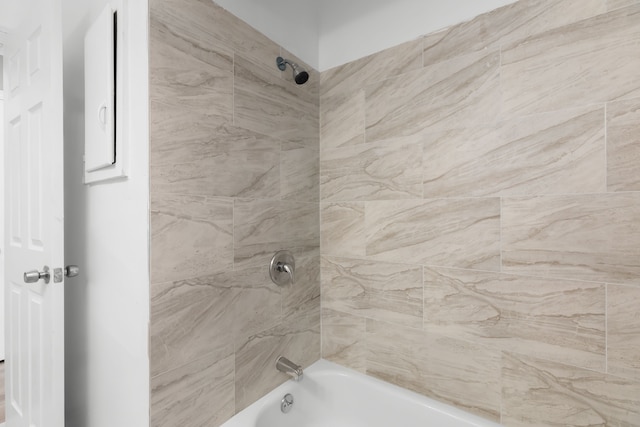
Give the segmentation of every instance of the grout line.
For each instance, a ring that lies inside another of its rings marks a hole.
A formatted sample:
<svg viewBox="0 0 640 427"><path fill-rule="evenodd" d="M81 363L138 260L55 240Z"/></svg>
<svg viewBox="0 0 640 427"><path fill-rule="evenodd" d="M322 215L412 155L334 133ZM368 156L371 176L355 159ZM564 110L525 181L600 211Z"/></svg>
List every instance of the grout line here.
<svg viewBox="0 0 640 427"><path fill-rule="evenodd" d="M607 194L609 192L608 173L608 124L607 120L608 108L608 103L605 102L604 107L604 160L605 182L605 186L604 190Z"/></svg>
<svg viewBox="0 0 640 427"><path fill-rule="evenodd" d="M608 358L608 338L609 334L608 325L608 304L609 286L608 282L605 286L605 357L604 372L608 374L609 373Z"/></svg>

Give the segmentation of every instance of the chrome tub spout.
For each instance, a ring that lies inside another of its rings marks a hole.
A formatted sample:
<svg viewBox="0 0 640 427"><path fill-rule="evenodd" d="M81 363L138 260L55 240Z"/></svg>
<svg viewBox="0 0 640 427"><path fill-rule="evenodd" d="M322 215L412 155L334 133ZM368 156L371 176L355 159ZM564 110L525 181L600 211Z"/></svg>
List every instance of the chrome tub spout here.
<svg viewBox="0 0 640 427"><path fill-rule="evenodd" d="M294 363L288 359L282 356L279 356L276 362L276 369L281 372L285 373L293 377L294 381L300 381L303 377L303 371L302 367Z"/></svg>

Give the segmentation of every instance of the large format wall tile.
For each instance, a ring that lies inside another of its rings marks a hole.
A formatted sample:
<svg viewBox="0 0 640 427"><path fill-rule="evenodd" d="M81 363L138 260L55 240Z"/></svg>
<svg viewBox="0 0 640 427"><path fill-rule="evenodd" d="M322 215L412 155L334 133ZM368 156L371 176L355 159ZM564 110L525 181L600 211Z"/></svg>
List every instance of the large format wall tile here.
<svg viewBox="0 0 640 427"><path fill-rule="evenodd" d="M521 43L517 43L503 48L501 73L503 97L503 111L508 115L524 115L538 112L549 111L586 104L640 96L640 82L637 77L637 71L640 67L640 54L637 47L640 40L640 5L621 9L534 36Z"/></svg>
<svg viewBox="0 0 640 427"><path fill-rule="evenodd" d="M207 121L207 116L194 113L189 118L180 112L181 107L151 102L152 125L161 121L165 123L152 130L152 149L150 159L150 184L152 193L173 193L214 196L279 198L281 190L281 161L280 142L272 138L247 130L227 125L216 125ZM303 180L304 176L289 170L284 177L283 187L294 196L299 188L292 188L290 181L292 174L301 179L297 185L314 187ZM289 166L285 160L284 166Z"/></svg>
<svg viewBox="0 0 640 427"><path fill-rule="evenodd" d="M428 334L423 331L367 320L366 342L367 346L367 373L374 376L459 407L493 420L499 420L500 406L500 352L475 344L446 337Z"/></svg>
<svg viewBox="0 0 640 427"><path fill-rule="evenodd" d="M535 0L521 0L477 17L470 21L455 25L444 31L426 36L424 40L424 61L427 65L468 53L485 49L489 49L542 32L597 15L606 11L606 0L557 0L553 1Z"/></svg>
<svg viewBox="0 0 640 427"><path fill-rule="evenodd" d="M233 345L233 332L235 316L234 308L238 302L239 290L218 276L213 275L204 277L152 285L150 335L150 371L152 377L207 356L217 349Z"/></svg>
<svg viewBox="0 0 640 427"><path fill-rule="evenodd" d="M538 115L534 117L506 121L493 126L470 127L426 135L424 139L424 197L442 197L584 193L605 192L606 167L603 161L605 149L604 112L602 105L592 107Z"/></svg>
<svg viewBox="0 0 640 427"><path fill-rule="evenodd" d="M640 383L592 371L532 358L505 353L503 357L502 380L502 423L507 426L618 426L631 427L640 425Z"/></svg>
<svg viewBox="0 0 640 427"><path fill-rule="evenodd" d="M556 280L539 279L502 274L437 268L424 268L424 321L426 330L443 335L478 342L493 347L605 372L605 286L601 284Z"/></svg>
<svg viewBox="0 0 640 427"><path fill-rule="evenodd" d="M149 59L150 65L149 79L151 100L172 101L185 109L195 111L202 111L206 110L210 113L221 117L230 123L232 119L233 97L233 56L230 51L210 46L206 46L201 42L196 44L185 40L172 32L156 20L152 19L150 31L151 54Z"/></svg>
<svg viewBox="0 0 640 427"><path fill-rule="evenodd" d="M340 91L332 96L326 96L322 98L320 105L320 129L321 149L324 150L364 143L365 121L365 93L363 88L355 91L346 90Z"/></svg>
<svg viewBox="0 0 640 427"><path fill-rule="evenodd" d="M607 105L607 162L608 178L607 182L609 191L640 191L640 97L633 100L613 102Z"/></svg>
<svg viewBox="0 0 640 427"><path fill-rule="evenodd" d="M178 367L171 371L151 379L151 427L166 427L185 426L194 427L220 425L234 415L234 369L233 346L229 347L189 364Z"/></svg>
<svg viewBox="0 0 640 427"><path fill-rule="evenodd" d="M496 49L467 55L434 65L394 78L370 85L366 87L366 141L370 142L418 134L427 128L430 132L460 127L461 122L468 124L490 123L496 120L500 104L499 76L500 54Z"/></svg>
<svg viewBox="0 0 640 427"><path fill-rule="evenodd" d="M234 96L234 125L248 129L286 141L298 143L308 148L317 148L319 136L319 114L318 97L303 90L294 83L279 77L274 77L268 70L264 70L261 66L236 55L234 65L235 73Z"/></svg>
<svg viewBox="0 0 640 427"><path fill-rule="evenodd" d="M215 272L233 268L233 203L230 199L193 196L185 196L165 194L161 196L152 193L150 213L151 237L151 283L160 283L204 276Z"/></svg>
<svg viewBox="0 0 640 427"><path fill-rule="evenodd" d="M323 255L331 255L353 257L364 257L366 254L366 246L364 224L365 206L364 202L344 202L340 203L321 203L321 251Z"/></svg>
<svg viewBox="0 0 640 427"><path fill-rule="evenodd" d="M311 202L318 202L319 198L319 155L317 149L301 148L296 147L288 150L283 150L280 154L281 192L281 198L287 200L291 200Z"/></svg>
<svg viewBox="0 0 640 427"><path fill-rule="evenodd" d="M422 268L418 266L411 266L403 264L393 264L376 261L369 261L343 258L323 257L322 262L322 273L323 307L360 316L393 323L397 323L418 328L422 326L423 312L423 301Z"/></svg>
<svg viewBox="0 0 640 427"><path fill-rule="evenodd" d="M241 344L236 347L236 382L235 386L236 412L238 412L251 404L268 392L291 377L276 370L275 361L281 355L287 357L304 368L317 360L320 350L320 313L319 305L315 310L305 313L297 313L292 316L285 318L282 324L261 333L247 337Z"/></svg>
<svg viewBox="0 0 640 427"><path fill-rule="evenodd" d="M188 44L211 46L222 46L256 62L271 70L274 76L279 76L280 72L274 64L276 57L280 55L281 47L256 30L238 18L223 9L210 0L150 0L150 19L160 22L180 38L184 38Z"/></svg>
<svg viewBox="0 0 640 427"><path fill-rule="evenodd" d="M628 287L613 285L607 285L607 344L608 372L628 378L632 378L640 382L640 287Z"/></svg>
<svg viewBox="0 0 640 427"><path fill-rule="evenodd" d="M355 201L422 198L422 145L413 138L404 138L400 140L358 145L332 150L322 151L320 159L320 194L323 201Z"/></svg>
<svg viewBox="0 0 640 427"><path fill-rule="evenodd" d="M640 3L640 0L607 0L607 2L608 10L612 10L624 7L635 5L639 3Z"/></svg>
<svg viewBox="0 0 640 427"><path fill-rule="evenodd" d="M234 210L234 264L236 269L257 266L268 266L271 258L276 251L285 249L291 251L295 257L318 253L319 245L319 217L317 204L274 200L262 200L236 199Z"/></svg>
<svg viewBox="0 0 640 427"><path fill-rule="evenodd" d="M366 318L346 314L322 307L322 357L325 359L364 373L366 373L366 347L365 342L366 322Z"/></svg>
<svg viewBox="0 0 640 427"><path fill-rule="evenodd" d="M640 284L640 227L640 193L621 193L608 195L554 196L504 199L502 209L502 262L504 271L542 276L607 282Z"/></svg>
<svg viewBox="0 0 640 427"><path fill-rule="evenodd" d="M365 207L366 253L368 257L381 261L491 270L500 270L500 201L496 197L485 199L463 199L412 201L393 201L367 202Z"/></svg>
<svg viewBox="0 0 640 427"><path fill-rule="evenodd" d="M327 96L332 96L340 92L348 92L359 89L367 85L416 70L422 67L422 39L416 39L373 54L323 72L321 74L322 97Z"/></svg>

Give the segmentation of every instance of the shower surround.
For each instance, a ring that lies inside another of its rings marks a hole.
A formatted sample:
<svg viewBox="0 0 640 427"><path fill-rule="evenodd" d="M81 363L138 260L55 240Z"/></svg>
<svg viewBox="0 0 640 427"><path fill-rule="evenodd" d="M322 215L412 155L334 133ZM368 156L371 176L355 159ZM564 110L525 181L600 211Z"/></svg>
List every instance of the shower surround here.
<svg viewBox="0 0 640 427"><path fill-rule="evenodd" d="M471 21L318 74L312 71L309 83L299 87L274 65L277 55L299 60L209 0L150 0L151 322L150 326L151 420L152 426L218 426L285 380L272 366L279 353L306 366L320 357L320 320L323 357L508 425L640 425L640 176L640 2L633 0L524 0L480 16ZM269 282L267 267L271 255L282 248L296 255L296 287L281 289Z"/></svg>
<svg viewBox="0 0 640 427"><path fill-rule="evenodd" d="M320 358L319 205L318 201L319 75L306 66L311 75L309 84L298 86L276 67L276 58L281 55L301 63L289 53L209 0L150 0L150 131L151 315L150 332L151 426L217 426L286 380L287 376L275 370L275 359L281 354L305 366ZM285 248L296 256L296 286L278 287L269 280L268 267L272 255Z"/></svg>
<svg viewBox="0 0 640 427"><path fill-rule="evenodd" d="M322 327L322 357L511 426L640 425L640 25L640 1L571 0L523 0L447 29L321 73L320 148Z"/></svg>

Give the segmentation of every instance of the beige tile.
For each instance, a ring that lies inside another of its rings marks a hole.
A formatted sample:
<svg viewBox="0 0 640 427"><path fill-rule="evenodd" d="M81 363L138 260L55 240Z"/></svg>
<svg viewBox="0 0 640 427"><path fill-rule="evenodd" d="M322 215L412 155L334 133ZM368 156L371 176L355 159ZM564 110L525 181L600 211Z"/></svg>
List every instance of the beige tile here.
<svg viewBox="0 0 640 427"><path fill-rule="evenodd" d="M573 196L552 196L502 199L502 271L540 276L618 283L640 284L640 249L637 244L640 239L640 229L636 226L640 220L640 193L627 193Z"/></svg>
<svg viewBox="0 0 640 427"><path fill-rule="evenodd" d="M331 69L321 73L321 88L322 96L332 96L337 93L360 89L368 84L377 82L422 68L422 39L417 39L396 46Z"/></svg>
<svg viewBox="0 0 640 427"><path fill-rule="evenodd" d="M424 63L428 65L468 53L499 47L501 43L504 44L597 15L606 11L606 0L558 0L554 1L534 0L521 0L481 15L467 22L461 23L441 32L426 36L424 40Z"/></svg>
<svg viewBox="0 0 640 427"><path fill-rule="evenodd" d="M494 196L581 193L604 192L606 183L604 113L602 105L539 115L523 119L507 120L496 125L464 128L426 135L424 139L424 197Z"/></svg>
<svg viewBox="0 0 640 427"><path fill-rule="evenodd" d="M325 359L364 373L366 372L366 349L365 342L366 320L367 319L332 310L323 307L322 312L322 357Z"/></svg>
<svg viewBox="0 0 640 427"><path fill-rule="evenodd" d="M208 117L197 113L188 114L179 106L151 102L150 183L152 193L174 193L215 196L276 198L280 196L281 187L281 162L280 142L272 138L247 130L225 125L219 125L207 121ZM289 181L295 170L289 167L289 174L284 174L285 181L282 185L292 195L296 194ZM301 180L300 187L295 190L299 190L307 184ZM284 160L285 166L289 166Z"/></svg>
<svg viewBox="0 0 640 427"><path fill-rule="evenodd" d="M490 419L497 421L500 416L500 352L475 344L446 337L428 334L421 330L408 328L367 320L367 332L366 336L367 350L367 374L374 376Z"/></svg>
<svg viewBox="0 0 640 427"><path fill-rule="evenodd" d="M233 348L229 347L226 352L221 351L193 362L151 379L151 406L150 411L151 421L150 425L154 427L197 426L219 426L234 415L234 367Z"/></svg>
<svg viewBox="0 0 640 427"><path fill-rule="evenodd" d="M320 358L320 313L319 308L315 312L303 314L298 312L296 317L287 318L283 324L258 334L249 337L240 345L236 347L236 383L235 387L236 405L236 411L242 410L291 377L276 370L275 361L281 354L305 368Z"/></svg>
<svg viewBox="0 0 640 427"><path fill-rule="evenodd" d="M492 347L605 372L605 285L600 284L524 277L503 274L436 268L424 268L424 325L426 330L446 336L473 341Z"/></svg>
<svg viewBox="0 0 640 427"><path fill-rule="evenodd" d="M322 273L323 307L334 310L354 315L418 328L422 327L423 309L422 267L402 264L392 264L383 262L331 257L322 257Z"/></svg>
<svg viewBox="0 0 640 427"><path fill-rule="evenodd" d="M636 4L640 3L640 1L638 0L607 0L608 11L609 10L613 10L624 7L636 5Z"/></svg>
<svg viewBox="0 0 640 427"><path fill-rule="evenodd" d="M640 287L628 287L613 285L607 285L607 344L608 372L617 375L640 382L640 309Z"/></svg>
<svg viewBox="0 0 640 427"><path fill-rule="evenodd" d="M366 86L366 141L369 142L418 134L424 131L434 132L460 127L462 123L469 125L494 122L499 112L500 104L499 76L500 54L498 50L491 50L467 55L426 67L420 70L374 84Z"/></svg>
<svg viewBox="0 0 640 427"><path fill-rule="evenodd" d="M364 202L345 202L341 203L321 203L321 248L322 254L327 255L362 257L366 256L366 245L364 228L365 210L365 206Z"/></svg>
<svg viewBox="0 0 640 427"><path fill-rule="evenodd" d="M151 239L151 283L160 283L203 276L223 270L230 270L233 265L233 203L230 199L162 194L164 195L152 194L150 213Z"/></svg>
<svg viewBox="0 0 640 427"><path fill-rule="evenodd" d="M320 256L295 257L295 282L292 284L287 284L281 287L282 295L282 311L284 318L315 312L320 310L321 285L320 280Z"/></svg>
<svg viewBox="0 0 640 427"><path fill-rule="evenodd" d="M322 151L320 158L320 196L323 201L355 201L422 198L422 144L415 138L402 138L398 140L367 144L363 144L331 150Z"/></svg>
<svg viewBox="0 0 640 427"><path fill-rule="evenodd" d="M369 258L381 261L489 270L500 270L500 200L495 198L484 199L463 199L412 201L389 201L367 202L365 206L366 253Z"/></svg>
<svg viewBox="0 0 640 427"><path fill-rule="evenodd" d="M198 112L205 111L210 115L219 116L229 123L232 119L233 107L233 56L229 50L217 49L213 46L207 46L203 43L192 43L171 32L158 21L152 20L150 32L149 82L151 100L175 103L186 109Z"/></svg>
<svg viewBox="0 0 640 427"><path fill-rule="evenodd" d="M503 98L503 112L510 116L557 110L569 107L640 96L640 82L637 78L637 71L640 67L640 57L637 46L640 41L640 5L604 14L534 36L521 43L516 43L503 47L501 75Z"/></svg>
<svg viewBox="0 0 640 427"><path fill-rule="evenodd" d="M319 137L319 104L318 97L310 94L294 83L275 75L241 56L236 55L234 64L235 72L234 99L234 125L286 141L298 143L308 148L313 148L317 149Z"/></svg>
<svg viewBox="0 0 640 427"><path fill-rule="evenodd" d="M332 149L364 143L365 121L365 93L363 88L355 91L348 90L339 92L331 96L325 96L321 99L320 108L320 150L326 150Z"/></svg>
<svg viewBox="0 0 640 427"><path fill-rule="evenodd" d="M630 427L640 425L640 383L592 371L533 358L505 353L503 357L502 380L502 423L507 426L621 426Z"/></svg>
<svg viewBox="0 0 640 427"><path fill-rule="evenodd" d="M239 290L218 276L208 276L192 279L151 285L151 318L149 330L150 340L150 375L153 377L210 355L214 350L233 345L234 308L238 302Z"/></svg>
<svg viewBox="0 0 640 427"><path fill-rule="evenodd" d="M241 269L253 267L268 266L270 259L276 251L285 249L291 251L296 258L307 255L319 253L319 219L318 204L275 200L264 200L236 199L234 207L234 264L236 269Z"/></svg>
<svg viewBox="0 0 640 427"><path fill-rule="evenodd" d="M317 202L319 198L319 155L317 149L298 148L282 151L280 155L281 191L281 198L287 200L293 200L309 202Z"/></svg>
<svg viewBox="0 0 640 427"><path fill-rule="evenodd" d="M607 143L608 191L640 191L640 99L633 100L613 102L607 105Z"/></svg>
<svg viewBox="0 0 640 427"><path fill-rule="evenodd" d="M280 47L275 43L241 20L209 0L151 0L150 5L150 16L190 43L201 44L208 46L221 46L251 59L258 64L268 70L272 70L273 76L279 76L280 72L274 64L276 58L280 53Z"/></svg>

